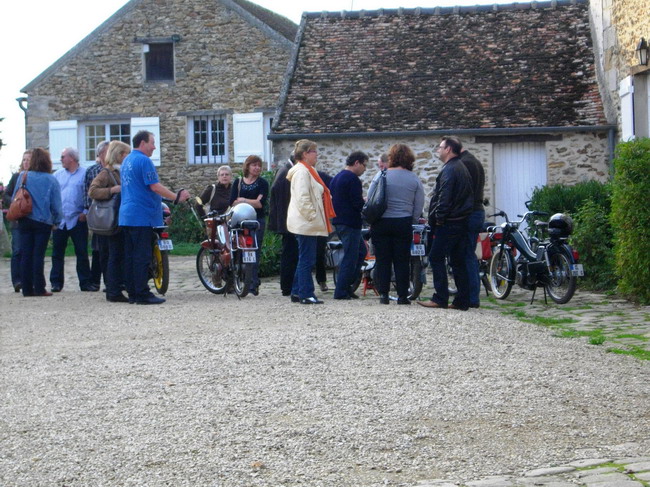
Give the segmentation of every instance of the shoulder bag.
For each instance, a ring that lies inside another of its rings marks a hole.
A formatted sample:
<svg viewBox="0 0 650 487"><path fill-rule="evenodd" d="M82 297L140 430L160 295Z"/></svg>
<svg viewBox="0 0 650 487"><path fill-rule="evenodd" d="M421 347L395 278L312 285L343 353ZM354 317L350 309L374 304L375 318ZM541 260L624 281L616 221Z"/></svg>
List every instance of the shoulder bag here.
<svg viewBox="0 0 650 487"><path fill-rule="evenodd" d="M112 236L119 232L119 210L121 198L120 193L116 193L106 200L93 200L87 214L87 221L88 229L97 235L108 236ZM115 186L118 184L115 178L110 170L106 169L113 180Z"/></svg>
<svg viewBox="0 0 650 487"><path fill-rule="evenodd" d="M27 171L25 171L22 179L21 186L18 188L7 213L7 219L11 221L16 221L32 213L32 198L29 192L26 188Z"/></svg>
<svg viewBox="0 0 650 487"><path fill-rule="evenodd" d="M387 206L386 195L386 171L384 168L379 175L376 183L368 195L367 200L362 209L362 215L366 221L370 224L377 222L382 216L386 210Z"/></svg>

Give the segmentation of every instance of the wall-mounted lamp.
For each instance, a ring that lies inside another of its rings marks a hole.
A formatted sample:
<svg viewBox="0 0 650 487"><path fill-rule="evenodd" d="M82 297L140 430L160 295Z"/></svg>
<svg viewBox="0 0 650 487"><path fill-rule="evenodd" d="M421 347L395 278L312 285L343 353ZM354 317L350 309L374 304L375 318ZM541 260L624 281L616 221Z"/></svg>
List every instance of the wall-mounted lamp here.
<svg viewBox="0 0 650 487"><path fill-rule="evenodd" d="M640 65L647 66L648 64L649 47L647 41L642 37L636 49L636 51L639 61Z"/></svg>
<svg viewBox="0 0 650 487"><path fill-rule="evenodd" d="M181 41L181 36L177 34L175 34L171 36L171 38L172 42L176 43Z"/></svg>

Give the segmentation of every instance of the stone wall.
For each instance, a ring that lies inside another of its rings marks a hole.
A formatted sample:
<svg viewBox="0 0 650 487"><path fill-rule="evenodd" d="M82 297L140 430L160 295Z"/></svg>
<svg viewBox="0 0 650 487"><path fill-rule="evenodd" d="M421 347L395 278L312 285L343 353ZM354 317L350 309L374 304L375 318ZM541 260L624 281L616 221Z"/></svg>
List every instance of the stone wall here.
<svg viewBox="0 0 650 487"><path fill-rule="evenodd" d="M620 125L620 107L619 84L621 80L630 75L630 69L638 65L635 50L641 37L645 37L650 43L650 3L646 0L590 0L590 8L592 31L596 53L596 59L598 79L608 121Z"/></svg>
<svg viewBox="0 0 650 487"><path fill-rule="evenodd" d="M318 145L318 169L334 175L344 168L346 155L356 150L362 150L370 156L370 163L366 172L361 178L367 191L369 183L377 172L376 162L380 154L388 150L393 143L405 143L414 151L416 158L414 170L422 180L428 200L434 186L441 164L434 154L435 147L439 142L439 138L420 136L396 138L331 138L314 140ZM558 141L546 142L547 176L547 184L572 184L588 180L606 181L609 176L607 134L570 133L562 135L562 140ZM484 167L486 175L485 197L494 203L494 163L492 143L476 143L474 137L461 138L464 146L480 160ZM293 148L295 142L283 140L274 142L274 157L281 163L287 159ZM491 205L487 211L493 210Z"/></svg>
<svg viewBox="0 0 650 487"><path fill-rule="evenodd" d="M232 113L245 113L273 108L277 105L281 85L293 46L247 22L238 14L213 0L141 0L131 10L109 21L106 28L101 28L75 48L74 54L29 92L29 105L27 141L29 147L48 146L48 122L106 116L143 117L160 117L160 147L162 164L158 169L162 182L172 187L182 186L196 191L215 181L217 165L189 165L186 135L187 117L178 113L200 111L228 111L230 161L233 159ZM170 37L175 34L182 37L175 45L175 82L148 82L144 81L142 42L134 42L134 38Z"/></svg>

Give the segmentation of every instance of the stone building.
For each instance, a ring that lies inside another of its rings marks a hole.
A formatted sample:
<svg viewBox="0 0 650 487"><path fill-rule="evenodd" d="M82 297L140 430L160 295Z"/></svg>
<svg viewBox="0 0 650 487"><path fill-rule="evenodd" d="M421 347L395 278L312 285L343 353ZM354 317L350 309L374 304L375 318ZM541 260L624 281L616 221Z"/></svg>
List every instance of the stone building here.
<svg viewBox="0 0 650 487"><path fill-rule="evenodd" d="M79 147L82 164L94 164L96 144L102 140L118 139L128 143L138 129L148 129L156 135L157 148L153 156L163 183L173 188L184 187L196 190L215 180L217 166L228 163L234 168L250 154L259 154L266 162L271 160L271 146L266 137L278 104L281 85L292 50L298 26L289 20L246 0L132 0L23 89L28 96L27 127L27 147L48 146L56 162L62 148L72 146Z"/></svg>
<svg viewBox="0 0 650 487"><path fill-rule="evenodd" d="M608 120L618 125L620 139L627 140L632 137L650 137L650 64L647 60L647 50L645 64L640 63L639 48L647 48L650 41L650 3L646 0L590 0L590 8L595 44L598 77Z"/></svg>
<svg viewBox="0 0 650 487"><path fill-rule="evenodd" d="M552 183L572 184L587 179L607 180L616 127L607 122L596 79L587 1L556 1L505 5L304 14L296 41L297 47L272 133L276 160L287 156L296 139L311 138L319 144L319 168L334 174L341 168L345 157L351 150L364 150L374 158L398 141L410 145L416 154L416 170L430 192L440 165L433 152L442 134L460 135L464 145L484 163L487 179L486 192L493 205L513 215L521 212L534 187ZM370 170L364 179L367 184L376 171Z"/></svg>

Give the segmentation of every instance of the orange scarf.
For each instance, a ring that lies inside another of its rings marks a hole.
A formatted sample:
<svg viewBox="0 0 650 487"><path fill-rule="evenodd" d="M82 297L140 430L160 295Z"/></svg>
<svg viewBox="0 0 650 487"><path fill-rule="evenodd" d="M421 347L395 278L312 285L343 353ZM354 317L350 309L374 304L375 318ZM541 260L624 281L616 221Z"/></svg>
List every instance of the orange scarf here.
<svg viewBox="0 0 650 487"><path fill-rule="evenodd" d="M333 205L330 192L328 188L323 181L316 170L311 166L301 161L298 161L306 167L309 171L312 177L322 186L324 190L323 195L323 201L325 213L325 219L328 233L333 233L333 228L331 224L330 219L336 217L336 214Z"/></svg>

